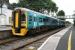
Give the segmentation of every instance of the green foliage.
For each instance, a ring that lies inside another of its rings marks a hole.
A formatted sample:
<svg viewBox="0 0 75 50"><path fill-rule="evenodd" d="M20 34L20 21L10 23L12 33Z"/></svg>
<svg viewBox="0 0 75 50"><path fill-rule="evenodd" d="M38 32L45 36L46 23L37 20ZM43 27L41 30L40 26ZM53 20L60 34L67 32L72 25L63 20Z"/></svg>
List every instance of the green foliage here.
<svg viewBox="0 0 75 50"><path fill-rule="evenodd" d="M57 16L62 16L60 17L65 16L65 12L62 10L60 10L57 14ZM66 20L64 18L60 18L62 20Z"/></svg>
<svg viewBox="0 0 75 50"><path fill-rule="evenodd" d="M48 12L52 11L53 12L57 12L58 11L58 7L56 6L56 2L55 4L52 0L19 0L21 1L17 4L16 5L12 4L12 8L13 6L16 7L23 7L31 9L39 12L43 12L44 10L48 10Z"/></svg>
<svg viewBox="0 0 75 50"><path fill-rule="evenodd" d="M65 16L65 12L62 10L60 10L57 14L57 16Z"/></svg>

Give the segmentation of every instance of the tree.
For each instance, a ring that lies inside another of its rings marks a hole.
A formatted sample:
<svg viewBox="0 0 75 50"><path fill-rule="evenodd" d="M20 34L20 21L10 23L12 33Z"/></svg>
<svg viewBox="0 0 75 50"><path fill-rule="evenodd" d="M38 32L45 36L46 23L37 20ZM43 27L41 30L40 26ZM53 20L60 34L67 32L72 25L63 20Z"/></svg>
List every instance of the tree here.
<svg viewBox="0 0 75 50"><path fill-rule="evenodd" d="M57 16L62 16L60 17L65 16L65 12L62 10L60 10L57 14ZM66 20L64 18L60 18L62 20Z"/></svg>
<svg viewBox="0 0 75 50"><path fill-rule="evenodd" d="M55 14L58 10L58 8L56 4L57 3L52 2L52 6L51 7L50 12L53 13L54 16L54 12Z"/></svg>
<svg viewBox="0 0 75 50"><path fill-rule="evenodd" d="M62 10L60 10L57 14L57 16L65 16L65 12Z"/></svg>
<svg viewBox="0 0 75 50"><path fill-rule="evenodd" d="M16 7L23 7L31 9L36 11L39 12L43 13L45 11L43 10L48 10L48 12L53 11L51 12L56 12L58 8L56 7L56 3L55 3L51 0L20 0L20 1L17 5L16 3ZM12 4L12 8L14 5L15 4Z"/></svg>

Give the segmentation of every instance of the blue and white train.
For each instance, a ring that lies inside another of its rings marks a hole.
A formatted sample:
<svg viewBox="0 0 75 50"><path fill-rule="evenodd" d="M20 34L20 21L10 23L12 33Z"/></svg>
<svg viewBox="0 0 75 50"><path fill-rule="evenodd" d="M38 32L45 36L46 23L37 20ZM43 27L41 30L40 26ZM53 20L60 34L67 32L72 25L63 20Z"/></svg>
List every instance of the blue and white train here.
<svg viewBox="0 0 75 50"><path fill-rule="evenodd" d="M49 15L44 15L44 14L33 11L25 8L16 8L12 13L12 22L13 20L12 31L13 35L24 36L29 33L27 32L30 32L30 34L34 33L33 34L37 32L46 31L46 30L58 28L66 26L65 25L65 21L60 20L56 18L48 16Z"/></svg>

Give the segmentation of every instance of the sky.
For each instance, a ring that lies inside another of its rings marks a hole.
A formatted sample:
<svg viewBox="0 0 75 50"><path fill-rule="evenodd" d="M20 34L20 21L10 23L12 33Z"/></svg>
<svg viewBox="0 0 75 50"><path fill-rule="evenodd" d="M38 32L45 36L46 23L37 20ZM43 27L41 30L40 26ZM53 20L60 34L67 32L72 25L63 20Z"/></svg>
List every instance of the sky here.
<svg viewBox="0 0 75 50"><path fill-rule="evenodd" d="M13 3L18 3L20 1L18 0L10 0L8 1L12 4Z"/></svg>
<svg viewBox="0 0 75 50"><path fill-rule="evenodd" d="M75 13L75 0L53 0L57 5L59 8L59 10L64 10L67 16L68 15L73 15L71 14Z"/></svg>

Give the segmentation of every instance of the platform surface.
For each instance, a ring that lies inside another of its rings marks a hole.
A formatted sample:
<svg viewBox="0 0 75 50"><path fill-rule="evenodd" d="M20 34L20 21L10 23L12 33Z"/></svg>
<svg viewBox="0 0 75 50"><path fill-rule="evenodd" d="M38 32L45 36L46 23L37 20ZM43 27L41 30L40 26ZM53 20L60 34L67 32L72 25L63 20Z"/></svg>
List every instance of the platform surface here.
<svg viewBox="0 0 75 50"><path fill-rule="evenodd" d="M0 26L0 31L11 30L11 26Z"/></svg>
<svg viewBox="0 0 75 50"><path fill-rule="evenodd" d="M68 45L68 42L71 43L68 41L70 33L72 33L72 31L70 30L75 30L75 28L72 28L72 26L69 27L64 29L53 35L48 38L38 49L39 50L67 50L71 47ZM73 45L75 45L74 43ZM70 39L71 39L71 38L70 37ZM75 40L74 41L75 43ZM75 46L74 47L75 49ZM74 32L75 32L75 31L74 31Z"/></svg>

